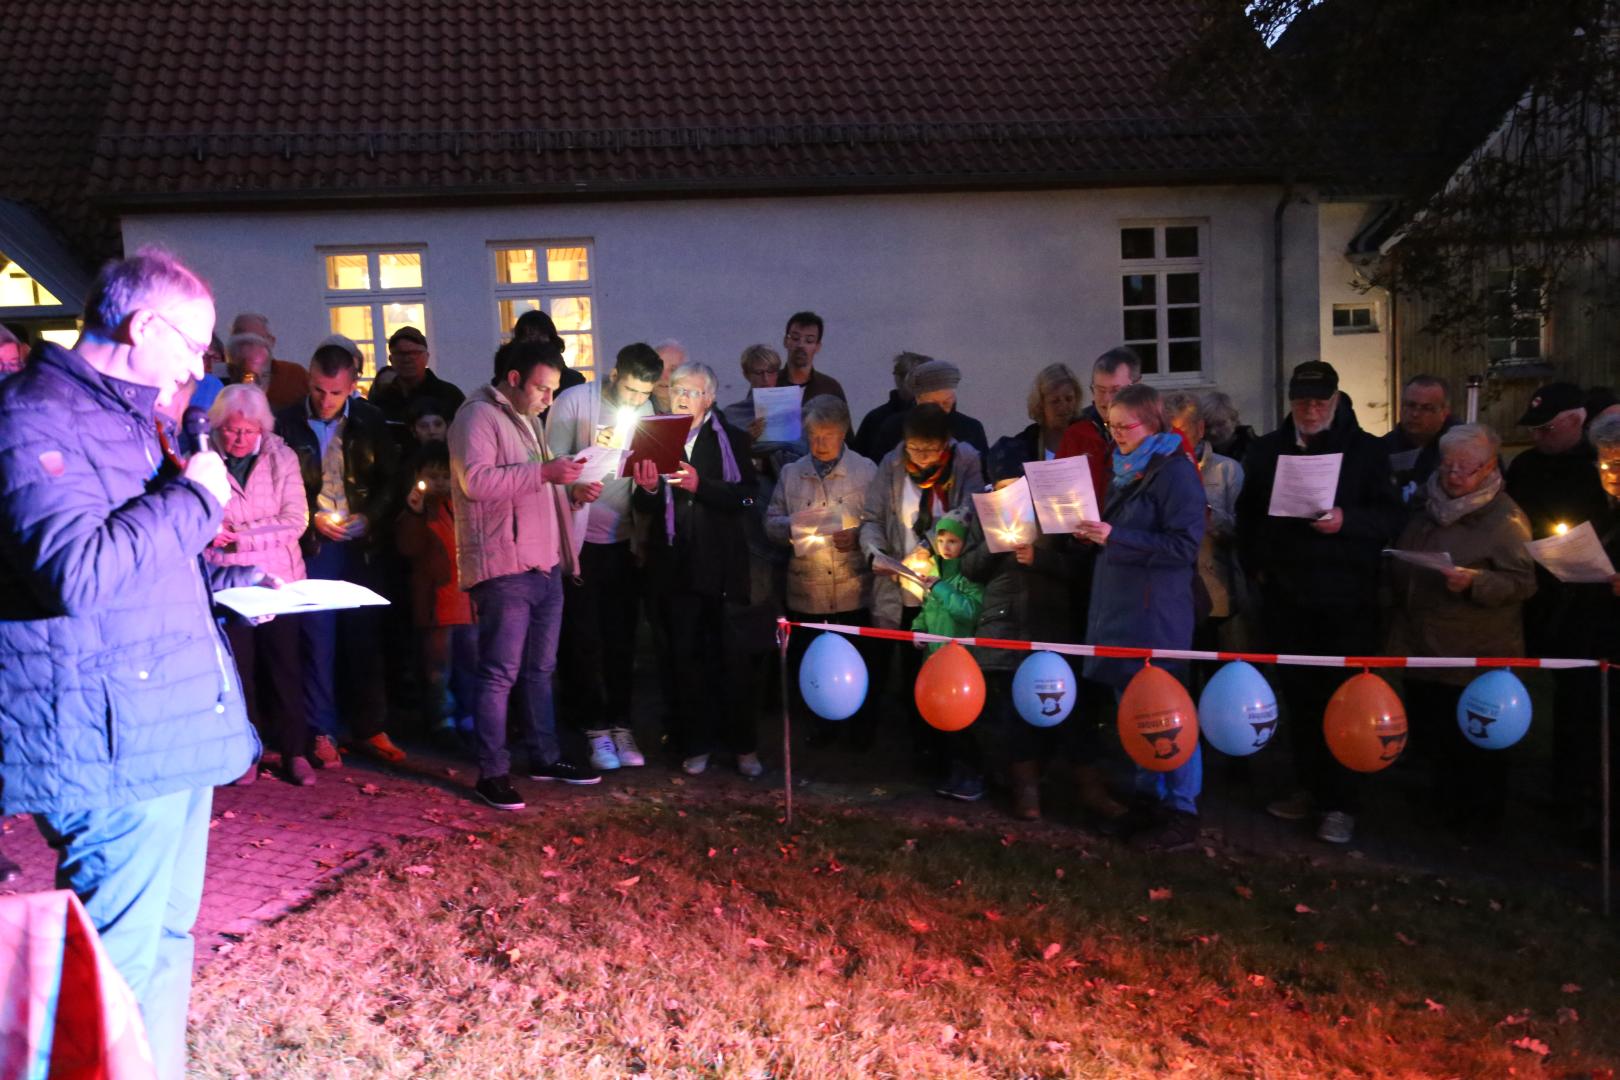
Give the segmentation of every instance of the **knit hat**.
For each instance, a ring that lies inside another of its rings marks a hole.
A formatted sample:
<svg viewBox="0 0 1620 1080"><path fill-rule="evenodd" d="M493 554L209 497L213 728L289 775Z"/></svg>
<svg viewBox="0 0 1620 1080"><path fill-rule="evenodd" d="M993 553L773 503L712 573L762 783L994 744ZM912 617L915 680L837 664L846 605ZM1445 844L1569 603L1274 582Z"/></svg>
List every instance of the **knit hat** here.
<svg viewBox="0 0 1620 1080"><path fill-rule="evenodd" d="M934 528L935 533L942 532L950 532L965 541L968 535L971 512L964 507L959 507L949 511L938 519Z"/></svg>
<svg viewBox="0 0 1620 1080"><path fill-rule="evenodd" d="M317 350L328 346L336 346L343 349L359 360L363 359L361 351L358 345L353 339L341 334L333 333L317 344Z"/></svg>
<svg viewBox="0 0 1620 1080"><path fill-rule="evenodd" d="M961 382L961 371L955 364L948 361L935 359L914 367L908 379L908 385L913 396L941 390L954 390Z"/></svg>

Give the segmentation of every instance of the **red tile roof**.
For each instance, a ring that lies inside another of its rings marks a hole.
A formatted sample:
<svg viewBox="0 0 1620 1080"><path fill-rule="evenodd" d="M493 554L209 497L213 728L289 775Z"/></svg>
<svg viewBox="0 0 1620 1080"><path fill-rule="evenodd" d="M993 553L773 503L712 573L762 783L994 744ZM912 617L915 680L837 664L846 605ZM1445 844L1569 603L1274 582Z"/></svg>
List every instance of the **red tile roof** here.
<svg viewBox="0 0 1620 1080"><path fill-rule="evenodd" d="M33 154L28 165L0 167L0 191L48 203L90 195L118 204L178 200L688 191L894 189L1266 179L1279 174L1278 155L1261 132L1255 91L1174 95L1163 82L1170 65L1196 30L1203 0L546 0L225 0L160 3L57 0L0 50L0 70L13 70L20 54L41 56L48 75L27 100L0 102L0 138ZM79 46L91 32L109 39Z"/></svg>

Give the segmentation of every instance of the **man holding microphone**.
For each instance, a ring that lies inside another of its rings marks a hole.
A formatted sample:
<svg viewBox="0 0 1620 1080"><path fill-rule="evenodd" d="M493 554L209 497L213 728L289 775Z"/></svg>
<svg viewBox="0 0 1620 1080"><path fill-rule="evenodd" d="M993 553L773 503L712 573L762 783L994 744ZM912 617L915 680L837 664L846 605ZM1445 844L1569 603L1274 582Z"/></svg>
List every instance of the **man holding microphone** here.
<svg viewBox="0 0 1620 1080"><path fill-rule="evenodd" d="M27 368L0 385L0 814L30 812L58 858L56 886L76 892L141 1008L159 1077L180 1078L185 1069L185 1028L194 946L191 932L201 898L213 786L235 780L258 754L233 664L211 612L210 586L246 585L263 577L253 566L206 570L199 556L216 534L230 490L224 463L214 452L197 453L180 468L165 459L153 406L187 379L200 378L215 319L209 287L167 252L145 249L104 268L87 297L83 332L72 350L45 343Z"/></svg>

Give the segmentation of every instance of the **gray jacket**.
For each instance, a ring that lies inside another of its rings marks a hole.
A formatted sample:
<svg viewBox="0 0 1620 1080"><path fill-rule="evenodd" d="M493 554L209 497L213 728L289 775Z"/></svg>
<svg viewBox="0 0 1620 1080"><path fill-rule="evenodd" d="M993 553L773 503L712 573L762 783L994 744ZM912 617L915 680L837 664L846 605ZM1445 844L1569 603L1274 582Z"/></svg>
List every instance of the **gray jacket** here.
<svg viewBox="0 0 1620 1080"><path fill-rule="evenodd" d="M791 515L805 509L838 507L855 523L860 523L867 492L877 472L877 465L846 446L842 457L824 478L817 475L812 458L806 456L786 466L772 495L766 517L766 532L773 544L791 544ZM867 609L870 605L872 579L867 557L859 548L841 553L829 542L822 542L805 556L792 556L787 565L787 607L793 611L810 614L827 614Z"/></svg>
<svg viewBox="0 0 1620 1080"><path fill-rule="evenodd" d="M900 519L907 481L904 463L904 444L885 454L868 489L862 515L861 548L869 559L879 551L900 560L926 540L931 548L931 537L922 537ZM983 492L984 483L980 456L973 446L953 440L955 480L950 491L947 510L966 504L971 506L971 494ZM897 578L874 574L872 597L873 625L891 628L899 627L905 605Z"/></svg>

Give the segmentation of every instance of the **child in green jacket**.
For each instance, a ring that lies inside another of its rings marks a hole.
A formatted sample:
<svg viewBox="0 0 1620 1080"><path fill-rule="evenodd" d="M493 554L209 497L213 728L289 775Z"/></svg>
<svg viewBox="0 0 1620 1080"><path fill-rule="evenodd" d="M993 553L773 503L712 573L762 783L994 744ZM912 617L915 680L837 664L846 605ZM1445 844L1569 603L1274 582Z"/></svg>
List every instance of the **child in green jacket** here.
<svg viewBox="0 0 1620 1080"><path fill-rule="evenodd" d="M968 579L961 573L960 562L968 532L967 511L959 507L942 516L937 523L934 540L934 578L913 626L914 631L953 637L972 637L982 605L983 589L981 585ZM940 643L929 643L930 654L941 647Z"/></svg>

